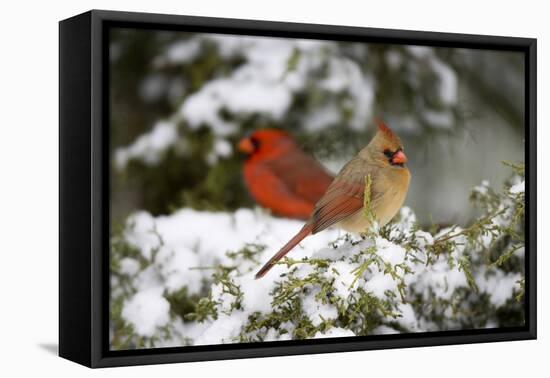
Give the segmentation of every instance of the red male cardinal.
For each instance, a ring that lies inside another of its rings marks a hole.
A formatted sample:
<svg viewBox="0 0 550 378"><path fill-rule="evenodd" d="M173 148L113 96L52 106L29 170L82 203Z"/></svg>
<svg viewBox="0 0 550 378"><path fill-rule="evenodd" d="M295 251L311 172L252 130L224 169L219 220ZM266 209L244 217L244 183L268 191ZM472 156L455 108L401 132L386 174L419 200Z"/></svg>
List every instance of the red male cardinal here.
<svg viewBox="0 0 550 378"><path fill-rule="evenodd" d="M306 237L319 232L333 225L350 232L363 232L370 226L370 222L363 210L365 185L366 177L370 174L371 182L370 205L375 219L382 226L389 222L395 215L403 204L408 190L410 179L410 173L405 165L407 161L401 141L381 120L378 126L378 131L370 143L345 165L334 179L322 197L316 204L308 220L301 230L270 259L256 274L256 279L263 277L273 266L277 262Z"/></svg>
<svg viewBox="0 0 550 378"><path fill-rule="evenodd" d="M281 130L273 129L260 129L240 141L238 147L240 151L246 153L248 157L244 164L244 180L252 197L262 206L281 216L300 219L308 219L316 203L323 195L334 178L312 157L303 152L289 134Z"/></svg>

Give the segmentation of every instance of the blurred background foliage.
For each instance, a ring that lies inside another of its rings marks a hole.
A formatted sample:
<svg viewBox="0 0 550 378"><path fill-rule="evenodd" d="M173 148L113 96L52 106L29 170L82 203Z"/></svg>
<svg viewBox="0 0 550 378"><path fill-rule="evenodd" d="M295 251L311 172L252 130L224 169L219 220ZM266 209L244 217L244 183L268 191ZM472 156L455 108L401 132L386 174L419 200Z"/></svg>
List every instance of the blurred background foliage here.
<svg viewBox="0 0 550 378"><path fill-rule="evenodd" d="M467 202L470 188L485 179L498 188L509 174L500 161L524 161L524 62L521 53L483 50L256 37L129 29L113 29L110 38L110 117L112 170L111 179L111 208L114 221L123 221L130 212L143 208L155 215L169 213L182 206L202 210L231 210L255 206L242 182L241 170L243 158L234 147L239 139L258 128L273 127L288 130L301 146L334 172L369 141L374 131L374 117L382 118L400 135L404 143L413 177L406 204L413 208L422 224L450 224L466 222L475 216Z"/></svg>

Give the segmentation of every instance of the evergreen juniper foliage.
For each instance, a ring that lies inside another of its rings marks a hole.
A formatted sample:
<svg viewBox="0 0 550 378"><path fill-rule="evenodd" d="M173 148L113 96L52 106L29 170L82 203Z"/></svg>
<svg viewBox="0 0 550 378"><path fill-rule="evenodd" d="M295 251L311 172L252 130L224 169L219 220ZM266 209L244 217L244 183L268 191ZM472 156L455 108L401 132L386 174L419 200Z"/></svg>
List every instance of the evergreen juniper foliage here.
<svg viewBox="0 0 550 378"><path fill-rule="evenodd" d="M508 164L514 173L501 190L495 190L485 182L472 189L471 198L480 215L468 225L421 229L412 210L404 207L395 221L382 228L373 227L360 236L329 230L307 239L262 279L254 280L254 273L302 223L273 217L260 210L241 209L235 212L206 212L184 208L170 215L156 217L145 211L133 213L113 236L111 242L111 265L110 341L113 349L121 349L281 340L519 326L524 324L524 245L524 167L520 164ZM367 195L365 216L369 216Z"/></svg>

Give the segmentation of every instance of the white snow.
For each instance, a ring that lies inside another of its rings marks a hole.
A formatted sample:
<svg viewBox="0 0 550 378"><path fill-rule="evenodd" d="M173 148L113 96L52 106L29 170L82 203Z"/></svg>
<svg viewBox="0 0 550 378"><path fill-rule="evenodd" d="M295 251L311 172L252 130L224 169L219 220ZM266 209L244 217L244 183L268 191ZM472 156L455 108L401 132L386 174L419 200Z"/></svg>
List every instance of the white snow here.
<svg viewBox="0 0 550 378"><path fill-rule="evenodd" d="M380 237L376 239L376 247L377 255L383 259L387 263L394 265L401 264L404 260L406 251L402 247L392 243L386 239Z"/></svg>
<svg viewBox="0 0 550 378"><path fill-rule="evenodd" d="M443 129L448 129L452 128L454 120L453 119L453 114L449 111L442 111L424 110L422 114L423 118L431 125Z"/></svg>
<svg viewBox="0 0 550 378"><path fill-rule="evenodd" d="M506 274L501 271L497 270L496 271L489 273L482 272L476 276L476 283L481 291L487 292L490 296L489 297L491 303L496 306L502 306L508 299L512 298L515 289L519 289L518 282L521 278L519 274L515 273Z"/></svg>
<svg viewBox="0 0 550 378"><path fill-rule="evenodd" d="M192 268L211 267L218 263L231 264L225 252L239 250L248 243L267 243L268 247L262 254L261 259L266 260L301 228L303 222L271 217L248 209L239 209L234 214L221 212L217 213L203 212L188 209L183 209L171 215L153 218L148 212L137 212L128 219L125 237L128 242L140 250L145 259L152 259L153 251L157 250L156 261L161 267L161 272L166 280L166 288L171 292L185 286L193 293L200 291L200 283L203 278L209 278L212 271ZM337 230L330 230L305 239L293 252L292 257L297 258L309 255L315 250L324 246L336 238ZM243 276L241 284L253 287L260 285L256 280L246 280L247 276ZM287 269L282 266L275 266L269 276L275 277ZM253 276L252 271L247 278Z"/></svg>
<svg viewBox="0 0 550 378"><path fill-rule="evenodd" d="M312 293L310 293L303 298L302 303L302 308L304 312L308 317L311 321L314 326L318 326L324 321L337 318L338 314L337 310L335 306L329 304L325 304L320 302L315 299L315 295L320 291L316 290Z"/></svg>
<svg viewBox="0 0 550 378"><path fill-rule="evenodd" d="M164 75L160 74L152 74L143 79L140 85L139 92L142 98L147 102L151 102L158 99L165 91L167 83L167 79Z"/></svg>
<svg viewBox="0 0 550 378"><path fill-rule="evenodd" d="M248 317L248 313L241 311L233 311L230 316L222 313L216 321L211 323L209 327L205 329L203 333L195 339L194 345L210 345L230 342L234 342L234 338L238 336L243 325L245 324Z"/></svg>
<svg viewBox="0 0 550 378"><path fill-rule="evenodd" d="M307 73L308 67L304 67L301 59L295 72L286 73L288 62L295 50L310 55L316 51L311 49L320 43L309 43L305 41L274 38L248 37L225 35L205 35L204 38L216 43L222 55L242 55L245 59L245 63L237 68L228 76L213 79L202 86L200 90L186 98L180 109L180 113L189 123L191 127L197 127L205 125L211 128L216 135L226 136L235 132L237 128L234 123L224 120L219 114L222 109L227 110L234 114L262 113L275 119L280 119L286 112L290 105L293 92L302 88L305 82L304 77Z"/></svg>
<svg viewBox="0 0 550 378"><path fill-rule="evenodd" d="M460 287L469 287L464 272L459 271L458 266L455 266L451 269L445 259L440 258L437 262L423 269L420 266L421 271L416 271L414 276L407 276L406 283L409 284L415 283L415 291L422 294L424 299L428 301L433 297L449 300L456 289Z"/></svg>
<svg viewBox="0 0 550 378"><path fill-rule="evenodd" d="M285 327L281 327L280 329L269 328L264 339L264 341L279 341L290 340L291 338L291 334L289 333L280 333L280 330L284 328Z"/></svg>
<svg viewBox="0 0 550 378"><path fill-rule="evenodd" d="M153 64L156 69L169 65L175 66L190 63L200 55L201 46L206 43L214 43L222 57L241 57L244 61L228 75L217 76L204 83L199 90L192 93L182 93L182 83L168 83L162 74L154 72L142 82L140 92L145 101L155 100L166 92L172 98L179 99L178 110L169 118L176 122L182 121L193 130L203 126L210 128L215 136L221 138L236 134L239 130L238 121L222 117L221 112L226 111L238 118L244 115L259 114L273 120L280 120L287 115L296 93L312 86L334 97L324 96L328 101L321 111L303 114L303 123L308 130L318 130L341 121L339 98L343 93L346 106L353 111L347 126L354 129L364 129L371 117L376 81L361 68L357 62L342 55L335 42L263 37L249 37L229 35L200 34L172 44ZM176 143L177 133L165 126L162 130L167 133L166 137L155 135L161 130L154 130L141 136L130 146L118 149L115 154L116 167L124 168L130 159L139 159L152 165L158 162L158 153ZM229 156L233 151L223 146L225 155L220 153L218 146L214 145L214 150L207 160L213 165L219 157ZM328 66L325 75L319 79L318 71L325 62ZM361 46L361 59L368 59L367 46ZM164 142L150 146L152 136Z"/></svg>
<svg viewBox="0 0 550 378"><path fill-rule="evenodd" d="M154 165L160 160L162 152L174 144L178 141L178 132L175 124L168 121L160 121L154 126L150 132L142 135L129 146L117 148L114 153L115 166L119 169L123 169L130 160L134 159L138 159L149 165Z"/></svg>
<svg viewBox="0 0 550 378"><path fill-rule="evenodd" d="M514 194L523 193L525 192L525 182L524 180L514 185L510 188L510 193Z"/></svg>
<svg viewBox="0 0 550 378"><path fill-rule="evenodd" d="M128 301L124 306L122 313L123 318L133 325L136 333L143 336L153 336L157 328L165 325L170 321L169 312L170 306L168 302L162 295L162 288L154 287L139 292Z"/></svg>
<svg viewBox="0 0 550 378"><path fill-rule="evenodd" d="M431 56L432 50L431 48L426 46L410 45L411 46L406 46L406 50L414 56L418 58L423 58Z"/></svg>
<svg viewBox="0 0 550 378"><path fill-rule="evenodd" d="M311 131L320 130L333 125L337 124L341 119L341 115L339 109L334 105L329 105L322 108L317 109L306 117L304 124L306 130Z"/></svg>
<svg viewBox="0 0 550 378"><path fill-rule="evenodd" d="M489 181L485 180L483 180L480 185L475 186L473 189L473 191L478 193L482 195L486 195L488 192L489 187L490 185Z"/></svg>
<svg viewBox="0 0 550 378"><path fill-rule="evenodd" d="M173 64L178 63L180 64L189 62L196 58L196 57L200 52L201 43L197 38L190 38L190 39L182 41L177 42L168 47L164 56L163 57L167 63Z"/></svg>
<svg viewBox="0 0 550 378"><path fill-rule="evenodd" d="M377 274L370 278L366 280L364 287L366 291L371 293L380 298L384 298L386 291L397 292L397 282L388 274Z"/></svg>
<svg viewBox="0 0 550 378"><path fill-rule="evenodd" d="M417 241L419 245L420 248L424 248L428 245L429 245L433 244L434 240L433 236L429 233L421 230L419 230L415 232Z"/></svg>
<svg viewBox="0 0 550 378"><path fill-rule="evenodd" d="M223 108L235 113L266 113L277 119L281 118L290 104L291 98L290 92L280 83L264 82L250 78L251 74L241 69L231 78L218 79L204 85L200 91L188 97L181 108L181 114L188 121L190 126L194 128L205 125L211 128L216 135L224 136L232 134L238 130L237 125L233 122L224 120L219 113Z"/></svg>
<svg viewBox="0 0 550 378"><path fill-rule="evenodd" d="M428 64L433 71L437 76L438 80L439 94L439 99L446 105L455 105L458 99L458 79L454 70L438 58L433 48L422 46L407 46L406 49L409 53L422 62ZM446 126L448 120L441 115L432 114L428 116L437 121L436 123L442 126Z"/></svg>
<svg viewBox="0 0 550 378"><path fill-rule="evenodd" d="M385 325L382 325L372 330L372 334L375 335L381 335L394 334L399 333L398 331L393 328L389 327Z"/></svg>
<svg viewBox="0 0 550 378"><path fill-rule="evenodd" d="M401 54L395 51L391 50L385 54L386 61L389 66L394 69L398 69L403 63L403 58Z"/></svg>
<svg viewBox="0 0 550 378"><path fill-rule="evenodd" d="M439 59L434 56L430 60L431 67L438 76L439 80L439 90L440 98L444 104L448 105L452 105L457 102L458 92L458 80L455 71L450 67Z"/></svg>
<svg viewBox="0 0 550 378"><path fill-rule="evenodd" d="M243 306L246 311L250 313L258 311L259 312L268 313L271 309L271 297L269 294L273 289L273 284L268 280L256 280L251 274L237 279L236 282L240 285L241 289L245 294L243 297Z"/></svg>
<svg viewBox="0 0 550 378"><path fill-rule="evenodd" d="M223 157L227 157L231 155L233 151L233 148L230 142L224 139L219 138L221 139L216 139L214 143L213 149L217 156Z"/></svg>
<svg viewBox="0 0 550 378"><path fill-rule="evenodd" d="M305 239L287 256L294 261L305 257L327 261L328 267L319 270L304 262L289 267L284 264L277 265L261 280L254 279L255 271L301 228L303 222L273 217L258 210L240 209L233 213L196 211L191 209L182 209L170 215L154 217L145 212L138 212L129 217L124 235L126 241L136 248L150 264L141 271L137 260L128 257L120 260L120 272L133 277L133 288L137 292L124 302L122 317L135 328L137 334L149 337L158 334L160 327L169 326L180 336L161 341L163 345L181 345L183 339L189 345L201 345L238 342L243 328L252 314L268 314L274 310L273 295L284 273L299 279L307 279L312 274L321 274L333 287L333 300L338 299L343 307L358 295L358 288L382 300L394 303L397 316L393 321L413 332L438 329L435 325L423 319L410 303L402 302L398 285L403 280L410 295L418 295L427 302L451 300L457 288L468 288L466 276L456 262L464 252L464 247L459 247L447 256L438 258L430 264L425 263L426 257L423 252L412 252L379 236L371 239L352 236L344 240L340 231L330 229ZM169 304L163 296L186 287L188 294L210 293L218 312L218 319L208 319L201 323L188 322L170 318ZM506 274L483 269L472 272L480 292L488 294L491 304L497 307L503 305L518 288L519 274ZM337 306L322 299L319 286L309 285L299 295L303 314L316 326L339 319ZM415 229L416 216L405 206L400 212L398 224L392 234L400 232L410 236L414 232L419 247L423 248L442 236L462 232L458 227L444 229L435 235ZM237 268L229 273L232 283L239 288L239 297L227 292L221 283L211 284L211 275L219 264ZM252 332L251 337L262 331L264 340L288 340L298 325L288 322L276 329L270 328ZM256 261L230 257L225 253L238 251L248 243L263 243L267 247L255 257ZM318 332L315 337L353 336L353 332L335 327L324 333ZM374 256L375 263L371 263L361 276L356 272L360 262L370 261ZM372 333L381 334L398 332L391 327L380 326ZM454 314L447 309L450 327L454 324ZM406 274L401 266L408 266L413 272ZM458 242L465 242L464 236L457 236Z"/></svg>
<svg viewBox="0 0 550 378"><path fill-rule="evenodd" d="M119 272L126 275L131 276L135 275L139 270L140 269L139 262L133 258L125 257L120 260L120 268Z"/></svg>
<svg viewBox="0 0 550 378"><path fill-rule="evenodd" d="M348 337L355 336L355 334L351 330L335 327L331 328L326 332L324 333L318 332L316 333L313 338L327 338L344 337Z"/></svg>
<svg viewBox="0 0 550 378"><path fill-rule="evenodd" d="M355 276L353 273L355 266L345 261L337 261L331 264L331 270L328 270L326 274L329 275L335 276L335 280L333 285L335 289L336 295L342 298L348 298L351 292L352 286L355 280ZM317 256L318 258L321 256Z"/></svg>
<svg viewBox="0 0 550 378"><path fill-rule="evenodd" d="M399 303L398 307L401 317L397 319L397 322L411 331L416 332L420 330L418 324L417 316L414 311L413 307L408 303Z"/></svg>
<svg viewBox="0 0 550 378"><path fill-rule="evenodd" d="M320 82L320 87L330 92L339 93L346 90L350 92L352 103L349 104L354 111L352 119L348 121L350 127L357 130L364 129L371 116L374 97L374 79L362 71L358 64L350 59L335 56L330 58L330 75Z"/></svg>

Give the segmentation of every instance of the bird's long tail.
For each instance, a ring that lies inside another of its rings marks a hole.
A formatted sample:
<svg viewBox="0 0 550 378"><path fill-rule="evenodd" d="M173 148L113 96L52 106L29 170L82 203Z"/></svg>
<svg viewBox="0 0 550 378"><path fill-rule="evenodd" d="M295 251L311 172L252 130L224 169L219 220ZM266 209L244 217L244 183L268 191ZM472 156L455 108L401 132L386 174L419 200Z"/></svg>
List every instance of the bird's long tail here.
<svg viewBox="0 0 550 378"><path fill-rule="evenodd" d="M306 223L302 229L291 239L259 270L255 276L255 279L258 279L264 276L274 265L278 261L282 258L296 246L300 242L306 237L311 234L312 228L310 224Z"/></svg>

